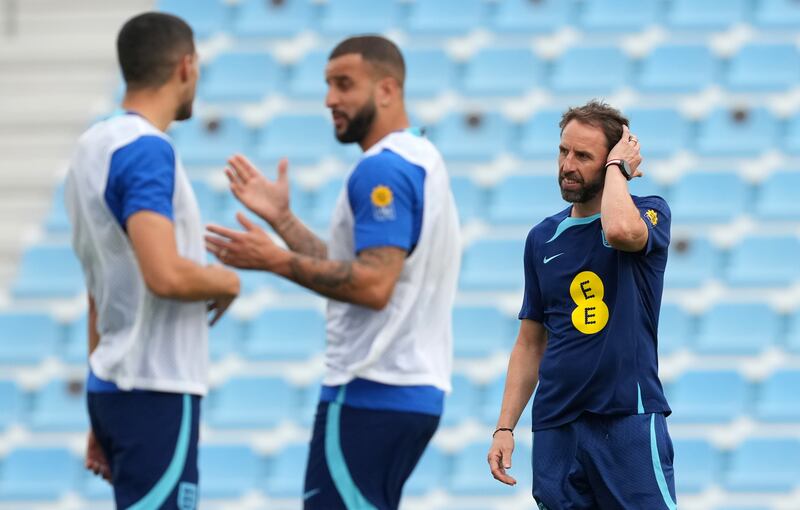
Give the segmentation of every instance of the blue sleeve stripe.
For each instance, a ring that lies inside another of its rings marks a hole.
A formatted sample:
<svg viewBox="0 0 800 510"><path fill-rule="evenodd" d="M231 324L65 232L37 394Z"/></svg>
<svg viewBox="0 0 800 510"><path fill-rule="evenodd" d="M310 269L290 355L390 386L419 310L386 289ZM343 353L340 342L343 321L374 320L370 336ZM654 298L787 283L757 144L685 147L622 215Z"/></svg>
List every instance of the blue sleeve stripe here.
<svg viewBox="0 0 800 510"><path fill-rule="evenodd" d="M121 227L126 231L126 223L130 216L142 210L152 211L173 220L173 198L175 179L175 153L170 143L163 138L155 135L147 135L139 138L131 143L116 150L112 155L104 197L110 210Z"/></svg>

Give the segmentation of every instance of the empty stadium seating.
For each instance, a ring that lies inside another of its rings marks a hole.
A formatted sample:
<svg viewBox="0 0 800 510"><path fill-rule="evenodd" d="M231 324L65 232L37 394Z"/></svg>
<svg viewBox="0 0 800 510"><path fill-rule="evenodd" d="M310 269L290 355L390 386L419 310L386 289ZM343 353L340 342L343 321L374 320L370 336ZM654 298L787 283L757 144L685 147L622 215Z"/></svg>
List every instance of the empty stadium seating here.
<svg viewBox="0 0 800 510"><path fill-rule="evenodd" d="M420 119L447 162L465 236L459 295L454 313L455 376L441 425L448 444L431 446L404 490L416 507L434 510L488 510L530 508L530 403L519 421L512 474L521 481L517 488L504 487L489 476L484 457L502 399L505 366L494 362L509 354L519 327L509 304L519 305L525 233L540 220L568 207L557 191L558 124L565 107L596 97L621 105L641 143L647 177L629 183L632 194L664 196L672 211L672 235L658 338L664 384L670 403L678 498L687 509L784 510L797 507L800 451L794 430L800 423L800 311L793 299L800 276L799 201L800 116L798 112L800 7L795 0L158 0L158 8L186 17L200 40L202 68L195 119L174 126L170 132L190 176L205 221L237 226L234 213L244 209L219 182L227 157L239 151L272 177L277 159L287 156L292 166L292 203L298 215L319 233L326 231L345 173L360 151L336 143L324 105L324 68L333 45L348 33L388 33L401 43L407 66L405 93L412 118ZM282 279L259 272L242 272L244 313L229 314L209 333L214 383L203 405L203 426L211 440L199 453L202 499L222 502L225 508L258 507L258 499L299 501L309 433L320 389L316 365L324 344L324 318L309 292ZM88 427L81 381L87 354L85 310L70 314L85 288L79 265L68 247L70 227L59 184L37 235L31 235L0 315L0 508L42 508L109 506L109 485L83 471L77 451L50 447L54 437L77 445ZM272 436L286 427L292 440L275 448Z"/></svg>

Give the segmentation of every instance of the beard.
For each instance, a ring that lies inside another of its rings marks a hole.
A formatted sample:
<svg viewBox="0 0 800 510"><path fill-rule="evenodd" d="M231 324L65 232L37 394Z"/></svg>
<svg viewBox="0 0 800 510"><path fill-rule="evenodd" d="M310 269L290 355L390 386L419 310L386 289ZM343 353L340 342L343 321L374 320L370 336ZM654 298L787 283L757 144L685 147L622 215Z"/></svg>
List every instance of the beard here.
<svg viewBox="0 0 800 510"><path fill-rule="evenodd" d="M193 109L193 98L179 105L178 109L176 110L175 117L175 121L182 121L190 119L192 117Z"/></svg>
<svg viewBox="0 0 800 510"><path fill-rule="evenodd" d="M376 106L373 98L372 98L351 118L341 112L337 112L346 118L347 122L346 126L343 132L336 131L335 135L339 142L344 144L361 142L367 135L374 121L376 114Z"/></svg>
<svg viewBox="0 0 800 510"><path fill-rule="evenodd" d="M563 200L570 203L585 203L595 198L603 189L605 177L605 171L602 171L596 180L588 183L584 181L581 175L576 172L570 173L569 177L582 185L577 190L567 190L563 188L563 182L566 177L564 173L559 173L558 182Z"/></svg>

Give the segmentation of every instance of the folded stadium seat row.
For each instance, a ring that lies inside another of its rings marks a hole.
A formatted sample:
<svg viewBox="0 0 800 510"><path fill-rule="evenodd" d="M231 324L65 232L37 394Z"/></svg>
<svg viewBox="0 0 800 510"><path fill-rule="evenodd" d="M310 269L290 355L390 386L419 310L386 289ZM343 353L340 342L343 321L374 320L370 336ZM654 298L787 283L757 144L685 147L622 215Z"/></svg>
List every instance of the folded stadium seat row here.
<svg viewBox="0 0 800 510"><path fill-rule="evenodd" d="M753 13L747 0L707 0L698 5L690 0L673 0L665 3L657 0L588 0L581 2L573 0L431 0L407 2L399 0L376 2L368 0L336 0L320 4L311 0L242 0L234 4L218 0L160 0L157 8L182 16L190 22L200 39L224 32L240 38L287 37L312 29L329 36L342 36L354 33L383 32L393 28L401 28L416 36L449 36L463 34L480 27L502 33L534 33L551 32L569 25L588 32L609 32L617 30L637 32L658 24L677 31L719 31L747 21L762 29L790 29L800 27L800 8L791 0L757 0Z"/></svg>
<svg viewBox="0 0 800 510"><path fill-rule="evenodd" d="M406 55L408 73L407 94L411 99L429 98L453 89L468 97L515 97L524 95L537 88L544 88L560 94L593 94L606 95L625 87L631 87L647 94L680 94L697 93L716 83L733 92L778 92L790 90L800 84L800 53L794 45L753 43L745 46L726 62L714 57L708 47L688 44L668 44L657 47L640 61L633 61L616 46L578 46L570 48L551 62L542 61L528 46L498 45L481 49L466 62L457 64L439 48L410 48ZM255 103L279 92L292 98L322 102L326 89L323 77L328 54L321 50L313 50L288 68L280 64L266 51L231 50L218 56L205 66L198 88L198 98L208 103ZM683 71L674 73L676 65Z"/></svg>

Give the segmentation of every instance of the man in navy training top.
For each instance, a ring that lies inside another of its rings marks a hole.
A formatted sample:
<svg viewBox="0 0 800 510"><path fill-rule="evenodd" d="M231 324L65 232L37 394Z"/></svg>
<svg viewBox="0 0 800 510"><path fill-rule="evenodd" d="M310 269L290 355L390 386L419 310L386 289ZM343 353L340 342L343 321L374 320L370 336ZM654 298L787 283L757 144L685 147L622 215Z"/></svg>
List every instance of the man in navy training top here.
<svg viewBox="0 0 800 510"><path fill-rule="evenodd" d="M290 211L286 161L280 162L277 182L268 180L242 156L233 157L227 173L236 198L265 220L286 243L288 250L275 245L265 232L240 215L245 232L209 226L217 236L208 237L209 249L227 264L245 268L267 270L298 283L328 298L325 360L326 370L311 443L305 481L304 508L308 510L393 510L398 508L403 486L438 426L445 393L449 391L452 360L451 318L460 258L460 241L457 215L445 165L437 149L418 130L410 128L403 97L405 67L402 55L394 43L380 36L363 36L346 39L332 51L324 74L328 87L326 105L331 111L336 138L343 143L358 143L364 153L347 177L333 214L327 243L321 240Z"/></svg>
<svg viewBox="0 0 800 510"><path fill-rule="evenodd" d="M511 486L517 482L508 473L514 446L513 429L533 392L533 495L541 509L676 509L671 444L665 419L670 413L658 375L657 352L657 328L670 233L670 209L662 198L631 196L627 187L630 180L643 175L638 169L642 159L637 138L628 131L628 120L609 105L593 101L583 106L570 109L562 116L558 181L563 199L573 205L539 223L528 233L524 253L525 292L519 317L522 323L510 358L502 406L488 460L494 478Z"/></svg>

